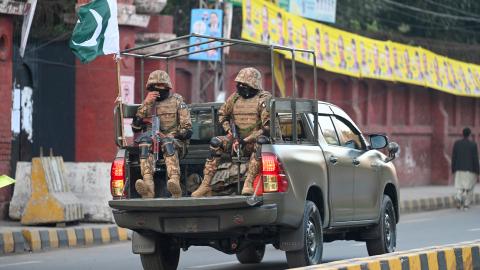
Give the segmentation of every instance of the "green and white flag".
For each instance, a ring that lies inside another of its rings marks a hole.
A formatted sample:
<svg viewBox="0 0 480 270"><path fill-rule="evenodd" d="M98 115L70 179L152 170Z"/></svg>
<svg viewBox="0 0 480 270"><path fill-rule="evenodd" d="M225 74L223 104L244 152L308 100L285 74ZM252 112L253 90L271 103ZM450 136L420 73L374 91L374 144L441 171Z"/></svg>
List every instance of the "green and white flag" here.
<svg viewBox="0 0 480 270"><path fill-rule="evenodd" d="M79 18L74 29L70 43L70 47L75 55L84 63L90 62L100 55L105 55L115 53L119 53L119 35L117 15L117 5L116 0L93 0L93 1L80 7L78 14Z"/></svg>

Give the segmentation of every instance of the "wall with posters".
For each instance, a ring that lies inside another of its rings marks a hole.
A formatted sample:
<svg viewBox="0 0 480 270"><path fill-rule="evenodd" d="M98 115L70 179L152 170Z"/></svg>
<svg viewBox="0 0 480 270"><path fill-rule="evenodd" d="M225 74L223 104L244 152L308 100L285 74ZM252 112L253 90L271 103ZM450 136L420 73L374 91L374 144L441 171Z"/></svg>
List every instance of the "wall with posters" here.
<svg viewBox="0 0 480 270"><path fill-rule="evenodd" d="M243 15L242 38L259 43L276 44L316 51L316 65L320 68L333 72L359 78L367 78L418 85L461 96L467 96L480 97L480 66L458 61L439 55L420 47L410 46L390 41L383 41L372 39L344 31L316 22L304 18L285 11L274 4L261 0L243 0ZM305 53L296 53L295 60L310 65L314 64L313 55ZM293 58L290 53L283 51L278 51L288 59Z"/></svg>

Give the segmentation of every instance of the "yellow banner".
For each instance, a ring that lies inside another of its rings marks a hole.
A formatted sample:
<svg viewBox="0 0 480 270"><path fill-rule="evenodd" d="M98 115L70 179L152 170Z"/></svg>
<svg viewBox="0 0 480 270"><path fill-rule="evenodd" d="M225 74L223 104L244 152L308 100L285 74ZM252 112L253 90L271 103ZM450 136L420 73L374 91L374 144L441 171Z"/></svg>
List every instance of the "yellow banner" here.
<svg viewBox="0 0 480 270"><path fill-rule="evenodd" d="M250 41L267 44L275 44L302 49L314 50L317 67L336 73L352 76L384 80L424 86L456 95L480 97L480 66L450 59L419 47L410 46L390 41L375 40L344 31L288 13L274 4L261 0L243 0L242 14L243 12L242 38ZM313 54L298 52L294 55L296 61L309 65L314 65ZM287 51L279 51L288 59L292 59L292 54Z"/></svg>

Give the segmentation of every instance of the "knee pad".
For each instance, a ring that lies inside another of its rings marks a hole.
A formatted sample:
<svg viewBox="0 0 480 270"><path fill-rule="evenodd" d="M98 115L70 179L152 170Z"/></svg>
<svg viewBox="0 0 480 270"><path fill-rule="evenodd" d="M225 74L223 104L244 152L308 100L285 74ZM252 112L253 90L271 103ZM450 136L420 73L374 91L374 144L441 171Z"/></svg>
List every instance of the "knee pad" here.
<svg viewBox="0 0 480 270"><path fill-rule="evenodd" d="M256 143L261 145L269 143L269 138L267 136L261 135L259 136L258 136L256 141L258 142Z"/></svg>
<svg viewBox="0 0 480 270"><path fill-rule="evenodd" d="M175 153L175 147L173 143L174 142L169 142L162 144L162 150L165 154L167 156L173 156Z"/></svg>
<svg viewBox="0 0 480 270"><path fill-rule="evenodd" d="M210 142L211 148L218 148L222 146L222 141L221 139L217 137L213 137Z"/></svg>

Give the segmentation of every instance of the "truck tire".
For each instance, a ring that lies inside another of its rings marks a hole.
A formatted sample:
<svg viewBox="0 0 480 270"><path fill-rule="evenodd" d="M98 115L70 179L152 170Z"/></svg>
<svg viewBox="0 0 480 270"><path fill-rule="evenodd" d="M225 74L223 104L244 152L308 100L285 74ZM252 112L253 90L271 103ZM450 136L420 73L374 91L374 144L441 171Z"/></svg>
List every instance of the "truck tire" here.
<svg viewBox="0 0 480 270"><path fill-rule="evenodd" d="M379 237L378 239L367 240L366 244L369 256L380 255L382 254L394 252L396 247L396 220L395 211L393 203L388 195L384 195L383 197L380 214L380 220L379 224L375 226L374 230L376 230Z"/></svg>
<svg viewBox="0 0 480 270"><path fill-rule="evenodd" d="M253 244L244 249L236 254L236 256L238 260L241 264L253 264L260 263L262 260L264 256L265 252L265 244Z"/></svg>
<svg viewBox="0 0 480 270"><path fill-rule="evenodd" d="M319 264L321 263L323 248L323 239L322 222L319 210L314 203L310 201L306 201L305 206L302 225L304 232L304 244L302 249L293 251L286 251L287 262L290 268Z"/></svg>
<svg viewBox="0 0 480 270"><path fill-rule="evenodd" d="M173 242L171 237L160 237L156 239L156 248L154 253L150 254L140 254L142 265L144 270L173 270L177 269L180 253L180 247Z"/></svg>

